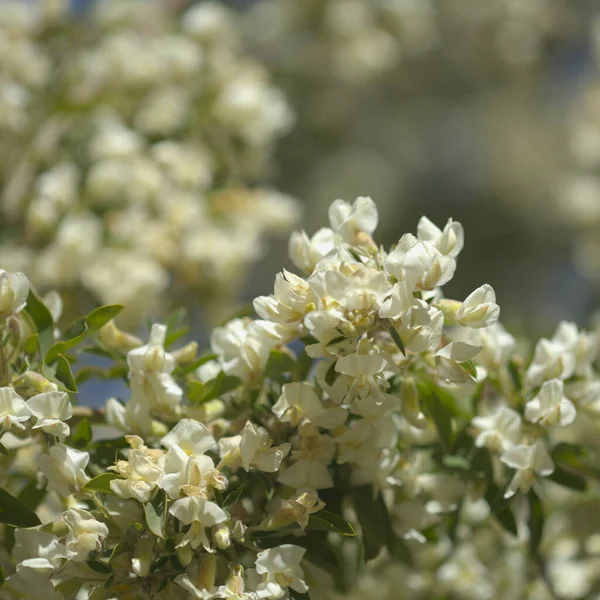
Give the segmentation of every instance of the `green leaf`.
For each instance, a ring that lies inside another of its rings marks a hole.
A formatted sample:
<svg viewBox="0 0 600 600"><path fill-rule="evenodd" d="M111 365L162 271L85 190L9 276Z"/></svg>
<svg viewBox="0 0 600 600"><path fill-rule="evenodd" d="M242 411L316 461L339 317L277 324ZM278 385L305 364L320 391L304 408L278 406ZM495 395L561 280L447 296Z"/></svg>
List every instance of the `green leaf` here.
<svg viewBox="0 0 600 600"><path fill-rule="evenodd" d="M213 353L209 353L200 357L192 363L188 365L178 368L177 372L183 375L196 371L199 367L209 362L218 358L218 355Z"/></svg>
<svg viewBox="0 0 600 600"><path fill-rule="evenodd" d="M558 464L556 464L552 474L548 476L548 479L558 484L569 488L573 490L582 491L587 491L587 480L582 476L569 470Z"/></svg>
<svg viewBox="0 0 600 600"><path fill-rule="evenodd" d="M120 451L126 448L129 448L129 445L124 437L120 437L118 438L98 440L92 443L89 450L91 457L91 462L105 469L108 467L113 465L118 457Z"/></svg>
<svg viewBox="0 0 600 600"><path fill-rule="evenodd" d="M84 319L87 324L89 333L92 334L96 332L113 319L123 310L124 306L117 304L112 305L105 305L97 308L88 314Z"/></svg>
<svg viewBox="0 0 600 600"><path fill-rule="evenodd" d="M241 380L234 376L226 375L221 371L217 377L205 383L193 381L188 382L188 397L191 403L198 405L220 397L222 395L231 391L236 388L241 384Z"/></svg>
<svg viewBox="0 0 600 600"><path fill-rule="evenodd" d="M334 532L344 536L357 536L356 532L351 524L344 520L342 517L328 511L322 510L315 514L310 515L308 524L305 530L312 530Z"/></svg>
<svg viewBox="0 0 600 600"><path fill-rule="evenodd" d="M462 471L471 471L471 465L467 459L463 456L451 455L443 455L442 460L443 464L448 468Z"/></svg>
<svg viewBox="0 0 600 600"><path fill-rule="evenodd" d="M61 582L56 585L55 588L62 596L66 600L74 600L83 584L83 581L79 579L70 579Z"/></svg>
<svg viewBox="0 0 600 600"><path fill-rule="evenodd" d="M5 446L1 443L0 444L0 454L3 455L7 456L8 455L8 451Z"/></svg>
<svg viewBox="0 0 600 600"><path fill-rule="evenodd" d="M242 494L244 485L241 485L225 497L223 504L224 507L229 507L236 503L240 498Z"/></svg>
<svg viewBox="0 0 600 600"><path fill-rule="evenodd" d="M538 549L542 538L544 522L545 520L543 508L540 500L533 490L528 493L529 509L529 526L530 534L529 545L531 550L534 555L538 555Z"/></svg>
<svg viewBox="0 0 600 600"><path fill-rule="evenodd" d="M309 376L313 366L313 360L307 353L304 348L299 354L296 363L296 367L294 380L302 382L306 381Z"/></svg>
<svg viewBox="0 0 600 600"><path fill-rule="evenodd" d="M491 513L495 516L505 529L513 535L517 536L518 533L516 521L509 504L508 500L504 498L503 490L493 483L488 483L485 497L490 507Z"/></svg>
<svg viewBox="0 0 600 600"><path fill-rule="evenodd" d="M169 556L167 555L163 555L158 558L154 561L153 562L150 568L150 573L154 573L158 571L164 567L169 561Z"/></svg>
<svg viewBox="0 0 600 600"><path fill-rule="evenodd" d="M167 334L165 338L164 347L168 349L176 342L182 338L190 332L190 328L186 326Z"/></svg>
<svg viewBox="0 0 600 600"><path fill-rule="evenodd" d="M119 479L121 478L118 474L114 473L102 473L92 479L83 486L82 490L90 492L91 491L96 491L104 493L112 493L110 486L110 482L115 479Z"/></svg>
<svg viewBox="0 0 600 600"><path fill-rule="evenodd" d="M84 321L82 324L82 332L69 339L56 342L49 351L46 356L46 360L50 365L59 355L63 354L70 349L75 346L86 338L88 334L88 326Z"/></svg>
<svg viewBox="0 0 600 600"><path fill-rule="evenodd" d="M83 418L72 433L71 438L72 444L77 448L82 448L87 447L90 443L92 439L92 429L89 422L88 418Z"/></svg>
<svg viewBox="0 0 600 600"><path fill-rule="evenodd" d="M112 573L112 568L104 563L96 560L87 560L86 563L90 569L100 574L108 574Z"/></svg>
<svg viewBox="0 0 600 600"><path fill-rule="evenodd" d="M162 519L156 512L154 507L149 503L147 503L144 508L145 515L148 527L152 533L158 537L164 540L163 524Z"/></svg>
<svg viewBox="0 0 600 600"><path fill-rule="evenodd" d="M388 330L393 340L398 348L402 353L405 357L406 355L406 350L403 342L398 332L394 326L390 326Z"/></svg>
<svg viewBox="0 0 600 600"><path fill-rule="evenodd" d="M109 564L118 556L131 550L130 544L126 541L121 541L116 544L114 548L106 553L106 555L103 554L103 556Z"/></svg>
<svg viewBox="0 0 600 600"><path fill-rule="evenodd" d="M76 383L72 373L70 363L63 355L59 355L56 359L56 377L65 387L67 392L74 393L78 391Z"/></svg>
<svg viewBox="0 0 600 600"><path fill-rule="evenodd" d="M515 390L520 392L523 388L524 374L524 368L521 360L513 357L508 363L508 371L512 379Z"/></svg>
<svg viewBox="0 0 600 600"><path fill-rule="evenodd" d="M116 576L117 575L113 572L107 579L104 584L104 588L108 590L111 588L115 580Z"/></svg>
<svg viewBox="0 0 600 600"><path fill-rule="evenodd" d="M363 544L365 553L365 558L369 560L376 557L379 553L381 549L386 543L388 534L388 530L390 526L387 508L380 494L374 496L372 486L361 486L352 489L352 501L361 527Z"/></svg>
<svg viewBox="0 0 600 600"><path fill-rule="evenodd" d="M6 578L4 570L1 564L0 565L0 585L1 587Z"/></svg>
<svg viewBox="0 0 600 600"><path fill-rule="evenodd" d="M286 373L293 372L296 368L296 362L293 356L286 352L279 350L271 350L265 369L265 375L270 378L277 378Z"/></svg>
<svg viewBox="0 0 600 600"><path fill-rule="evenodd" d="M336 370L337 361L332 362L325 375L325 381L331 388L334 384L339 374Z"/></svg>
<svg viewBox="0 0 600 600"><path fill-rule="evenodd" d="M37 515L21 501L10 494L2 488L0 488L0 523L11 525L17 527L34 527L40 525L41 523Z"/></svg>
<svg viewBox="0 0 600 600"><path fill-rule="evenodd" d="M35 326L38 337L38 346L40 354L40 358L44 360L46 355L53 344L54 338L54 322L51 314L49 310L38 295L30 288L25 309L32 320Z"/></svg>
<svg viewBox="0 0 600 600"><path fill-rule="evenodd" d="M96 308L86 316L78 318L70 325L62 336L62 339L55 343L47 354L46 361L51 364L57 357L84 340L85 338L101 329L104 325L117 316L124 307L121 305L107 305Z"/></svg>
<svg viewBox="0 0 600 600"><path fill-rule="evenodd" d="M423 401L421 404L422 410L432 418L435 424L443 447L445 452L449 452L453 445L453 440L452 413L440 399L440 396L426 388L426 386L418 385L423 395Z"/></svg>
<svg viewBox="0 0 600 600"><path fill-rule="evenodd" d="M386 545L391 555L394 559L409 565L412 566L414 561L409 549L404 540L395 535L390 525L387 530Z"/></svg>

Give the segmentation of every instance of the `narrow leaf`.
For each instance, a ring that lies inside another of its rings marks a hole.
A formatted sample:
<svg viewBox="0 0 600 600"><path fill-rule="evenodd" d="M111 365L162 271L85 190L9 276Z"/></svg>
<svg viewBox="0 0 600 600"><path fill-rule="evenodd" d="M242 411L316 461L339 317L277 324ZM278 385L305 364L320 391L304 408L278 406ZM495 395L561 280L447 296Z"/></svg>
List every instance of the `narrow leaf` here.
<svg viewBox="0 0 600 600"><path fill-rule="evenodd" d="M92 439L92 429L89 422L88 418L83 418L77 426L73 432L71 437L72 443L76 448L82 448L87 447L90 443Z"/></svg>
<svg viewBox="0 0 600 600"><path fill-rule="evenodd" d="M394 326L390 326L389 328L389 332L393 340L398 348L402 353L405 357L406 355L406 350L403 342L398 332Z"/></svg>
<svg viewBox="0 0 600 600"><path fill-rule="evenodd" d="M119 479L121 478L118 474L114 473L102 473L92 479L83 486L82 491L98 491L104 493L112 493L110 486L110 482L115 479Z"/></svg>
<svg viewBox="0 0 600 600"><path fill-rule="evenodd" d="M0 488L0 523L11 525L17 527L34 527L40 525L41 523L37 515L21 501L10 494L2 488Z"/></svg>
<svg viewBox="0 0 600 600"><path fill-rule="evenodd" d="M147 503L144 508L145 515L148 526L151 532L159 538L164 539L163 526L161 517L157 514L151 503Z"/></svg>
<svg viewBox="0 0 600 600"><path fill-rule="evenodd" d="M340 516L325 510L322 510L317 513L310 516L306 530L313 530L334 532L344 536L357 536L356 532L350 523L346 521Z"/></svg>

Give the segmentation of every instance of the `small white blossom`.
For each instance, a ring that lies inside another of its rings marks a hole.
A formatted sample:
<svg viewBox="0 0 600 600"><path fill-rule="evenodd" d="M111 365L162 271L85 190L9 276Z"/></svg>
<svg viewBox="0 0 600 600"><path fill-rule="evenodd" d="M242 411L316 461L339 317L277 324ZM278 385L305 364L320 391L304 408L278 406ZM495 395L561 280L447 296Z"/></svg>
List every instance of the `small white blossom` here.
<svg viewBox="0 0 600 600"><path fill-rule="evenodd" d="M480 430L475 440L476 447L485 447L492 451L497 452L504 451L508 449L519 442L521 431L521 416L517 412L503 404L490 414L473 418L472 422L474 426Z"/></svg>
<svg viewBox="0 0 600 600"><path fill-rule="evenodd" d="M48 454L42 454L39 459L40 469L43 474L47 477L48 483L47 487L48 491L53 491L64 497L68 496L72 493L79 490L89 481L89 477L85 473L85 469L89 461L90 457L88 453L71 448L60 443L53 446L49 449Z"/></svg>
<svg viewBox="0 0 600 600"><path fill-rule="evenodd" d="M352 205L342 200L337 200L332 203L329 209L329 218L331 227L335 233L339 234L346 242L352 244L357 243L357 235L362 232L371 235L377 227L378 221L378 215L376 206L372 199L368 197L358 197Z"/></svg>
<svg viewBox="0 0 600 600"><path fill-rule="evenodd" d="M487 327L494 324L499 318L500 309L496 302L496 296L492 287L487 284L485 284L474 291L467 297L458 310L456 317L458 323L466 327L479 328Z"/></svg>
<svg viewBox="0 0 600 600"><path fill-rule="evenodd" d="M196 495L176 500L170 508L169 512L185 525L191 525L190 529L184 536L179 545L190 544L193 549L198 548L201 544L207 551L211 551L210 542L206 533L206 528L211 527L228 519L227 515L216 503L212 502L201 496Z"/></svg>
<svg viewBox="0 0 600 600"><path fill-rule="evenodd" d="M525 407L525 416L529 421L547 426L554 426L552 425L565 426L570 424L576 419L576 409L572 402L563 395L564 383L558 379L553 379L543 383L537 396L528 402Z"/></svg>
<svg viewBox="0 0 600 600"><path fill-rule="evenodd" d="M456 258L463 248L464 244L464 231L461 224L450 219L447 222L443 230L441 230L426 217L423 216L419 221L417 229L417 236L419 240L431 243L444 255Z"/></svg>
<svg viewBox="0 0 600 600"><path fill-rule="evenodd" d="M540 443L532 445L525 445L521 444L510 447L501 455L501 461L510 467L516 469L516 472L508 486L504 494L505 498L510 498L519 490L523 493L528 492L535 480L536 476L546 476L551 475L554 471L554 464L544 445Z"/></svg>
<svg viewBox="0 0 600 600"><path fill-rule="evenodd" d="M304 573L300 565L306 551L304 548L289 544L285 544L280 546L260 552L256 559L256 569L257 573L263 576L263 584L275 583L282 588L290 588L299 593L305 593L309 590L304 580Z"/></svg>
<svg viewBox="0 0 600 600"><path fill-rule="evenodd" d="M169 448L176 444L188 455L201 455L211 449L216 445L216 441L206 426L198 421L191 419L182 419L177 424L169 433L159 441L164 447Z"/></svg>
<svg viewBox="0 0 600 600"><path fill-rule="evenodd" d="M15 391L12 387L2 387L0 390L0 425L3 430L8 431L12 426L22 430L26 429L23 423L30 419L31 415L31 411L25 402Z"/></svg>
<svg viewBox="0 0 600 600"><path fill-rule="evenodd" d="M255 426L249 420L245 426L240 439L239 448L241 455L243 467L247 472L252 467L265 472L276 472L279 468L283 460L290 451L290 443L285 443L272 448L272 439L264 428Z"/></svg>
<svg viewBox="0 0 600 600"><path fill-rule="evenodd" d="M30 287L27 277L22 273L8 273L0 268L0 317L18 313L25 307Z"/></svg>
<svg viewBox="0 0 600 600"><path fill-rule="evenodd" d="M27 402L27 406L36 420L36 422L32 429L41 429L45 432L55 436L62 440L70 434L70 427L64 422L72 417L72 407L67 393L58 391L52 391L39 394L30 398Z"/></svg>
<svg viewBox="0 0 600 600"><path fill-rule="evenodd" d="M72 508L62 514L62 518L69 530L65 545L70 554L70 560L84 561L90 552L97 552L101 550L103 540L108 536L109 532L108 527L103 523L95 519L91 513L85 510Z"/></svg>

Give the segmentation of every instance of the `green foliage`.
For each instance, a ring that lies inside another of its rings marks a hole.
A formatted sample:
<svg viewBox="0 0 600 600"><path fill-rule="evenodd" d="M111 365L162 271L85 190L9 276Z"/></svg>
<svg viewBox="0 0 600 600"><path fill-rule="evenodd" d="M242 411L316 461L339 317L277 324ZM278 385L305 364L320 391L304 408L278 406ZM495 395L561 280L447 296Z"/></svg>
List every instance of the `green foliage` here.
<svg viewBox="0 0 600 600"><path fill-rule="evenodd" d="M104 493L113 493L110 487L110 482L115 479L120 479L120 476L115 473L102 473L89 481L83 486L82 491L93 492L91 491L96 491Z"/></svg>
<svg viewBox="0 0 600 600"><path fill-rule="evenodd" d="M1 487L0 489L0 523L11 525L17 527L34 527L41 524L40 520L33 510L32 510L21 501L13 496Z"/></svg>

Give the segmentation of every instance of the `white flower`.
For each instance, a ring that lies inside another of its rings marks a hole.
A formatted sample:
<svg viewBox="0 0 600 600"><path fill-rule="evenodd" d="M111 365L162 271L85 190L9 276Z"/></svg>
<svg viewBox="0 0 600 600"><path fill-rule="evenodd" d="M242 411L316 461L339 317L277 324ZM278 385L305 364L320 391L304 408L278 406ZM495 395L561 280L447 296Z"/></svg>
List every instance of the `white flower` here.
<svg viewBox="0 0 600 600"><path fill-rule="evenodd" d="M304 418L311 420L322 415L325 412L323 406L310 384L302 382L300 383L290 383L283 386L281 396L272 408L272 411L281 422L287 422L294 426L298 425Z"/></svg>
<svg viewBox="0 0 600 600"><path fill-rule="evenodd" d="M127 436L127 440L131 447L127 461L119 460L110 469L116 471L124 479L113 479L110 483L111 491L123 499L133 498L143 503L148 502L152 493L156 488L160 479L163 475L164 457L163 451L149 450L142 444L142 440L136 436Z"/></svg>
<svg viewBox="0 0 600 600"><path fill-rule="evenodd" d="M149 344L133 349L128 353L127 358L132 397L131 401L137 405L145 407L147 411L154 410L172 415L178 411L184 391L179 387L171 376L176 364L174 356L164 350L164 343L166 335L166 326L154 323L151 330Z"/></svg>
<svg viewBox="0 0 600 600"><path fill-rule="evenodd" d="M401 318L398 332L404 344L406 349L416 353L424 352L438 347L440 343L444 322L444 316L442 312L436 308L429 305L423 300L415 299L412 306Z"/></svg>
<svg viewBox="0 0 600 600"><path fill-rule="evenodd" d="M164 447L169 448L176 444L188 455L202 455L216 445L216 441L206 426L198 421L191 419L182 419L177 424L169 433L159 441Z"/></svg>
<svg viewBox="0 0 600 600"><path fill-rule="evenodd" d="M69 531L65 544L70 554L70 559L77 561L84 561L90 552L101 550L103 540L108 536L109 532L108 527L103 523L95 519L91 513L85 510L73 508L66 511L62 514L62 518L68 527Z"/></svg>
<svg viewBox="0 0 600 600"><path fill-rule="evenodd" d="M511 447L502 454L501 461L510 467L516 469L516 472L508 486L504 494L505 498L510 498L519 490L523 493L528 492L535 480L536 475L544 477L553 473L554 469L554 464L544 445L539 442L534 445L516 445Z"/></svg>
<svg viewBox="0 0 600 600"><path fill-rule="evenodd" d="M362 232L366 233L370 236L376 229L378 222L378 215L376 206L372 199L368 197L358 197L352 205L342 200L336 200L330 205L329 212L329 218L331 227L335 233L339 234L347 243L353 244L357 242L357 235Z"/></svg>
<svg viewBox="0 0 600 600"><path fill-rule="evenodd" d="M572 402L563 395L564 383L558 379L553 379L543 383L537 396L528 402L525 407L525 416L529 421L547 426L557 425L564 426L571 424L576 419L576 409Z"/></svg>
<svg viewBox="0 0 600 600"><path fill-rule="evenodd" d="M278 476L277 481L287 486L297 489L328 489L334 487L334 482L325 464L316 460L301 459L296 461L282 471Z"/></svg>
<svg viewBox="0 0 600 600"><path fill-rule="evenodd" d="M30 287L27 277L22 273L8 273L0 268L0 317L18 313L25 307Z"/></svg>
<svg viewBox="0 0 600 600"><path fill-rule="evenodd" d="M527 372L527 381L532 387L536 387L546 380L556 378L564 380L568 379L573 375L589 376L591 372L591 366L596 356L597 344L591 335L584 332L579 332L575 323L561 322L551 340L543 338L536 344L533 360Z"/></svg>
<svg viewBox="0 0 600 600"><path fill-rule="evenodd" d="M67 393L58 391L52 391L39 394L30 398L27 402L27 406L36 419L36 423L32 429L41 429L45 432L55 436L62 440L70 434L70 427L64 422L72 417L72 407Z"/></svg>
<svg viewBox="0 0 600 600"><path fill-rule="evenodd" d="M208 551L211 551L210 542L205 532L206 527L211 527L228 519L227 515L216 503L212 502L201 496L196 495L180 499L175 501L169 510L169 512L185 525L191 525L191 527L185 535L179 545L184 545L189 543L194 550L201 545Z"/></svg>
<svg viewBox="0 0 600 600"><path fill-rule="evenodd" d="M443 230L441 230L426 217L424 215L419 221L417 231L417 236L419 240L428 242L433 245L444 255L456 258L463 248L464 242L464 231L461 224L450 219L447 222Z"/></svg>
<svg viewBox="0 0 600 600"><path fill-rule="evenodd" d="M485 447L492 451L498 452L506 450L519 442L521 431L521 416L515 411L507 406L503 405L488 415L475 417L472 421L473 425L481 431L474 440L477 447Z"/></svg>
<svg viewBox="0 0 600 600"><path fill-rule="evenodd" d="M241 436L239 444L243 467L247 472L252 467L265 472L276 472L279 468L280 464L289 452L291 447L289 443L285 443L275 447L271 447L272 441L267 432L264 428L256 426L249 421L247 421Z"/></svg>
<svg viewBox="0 0 600 600"><path fill-rule="evenodd" d="M262 575L264 584L274 583L284 588L289 587L299 593L305 593L309 590L304 580L304 573L300 565L306 551L304 548L289 544L285 544L280 546L260 552L256 559L256 570L258 574Z"/></svg>
<svg viewBox="0 0 600 600"><path fill-rule="evenodd" d="M466 327L479 328L487 327L495 323L499 317L500 309L496 302L496 296L492 287L487 284L485 284L472 292L465 300L457 312L456 318L458 323Z"/></svg>
<svg viewBox="0 0 600 600"><path fill-rule="evenodd" d="M276 341L269 338L265 330L261 328L259 322L246 319L233 319L224 326L214 329L211 338L211 348L219 356L219 360L225 373L237 376L244 380L250 380L262 373L268 361L270 350L276 345Z"/></svg>
<svg viewBox="0 0 600 600"><path fill-rule="evenodd" d="M384 299L381 303L381 307L378 314L382 318L388 318L395 319L399 318L403 315L411 308L415 301L412 289L408 281L403 281L394 284L390 296L388 292L383 295Z"/></svg>
<svg viewBox="0 0 600 600"><path fill-rule="evenodd" d="M9 387L2 387L0 390L0 426L6 431L13 426L22 430L26 428L23 423L31 418L31 411L21 397L17 394L13 388Z"/></svg>
<svg viewBox="0 0 600 600"><path fill-rule="evenodd" d="M47 477L48 481L47 490L57 492L60 496L67 497L72 493L79 490L89 481L89 477L85 474L85 470L90 458L89 454L69 447L60 443L53 446L49 449L48 454L42 454L39 459L40 469L43 474Z"/></svg>
<svg viewBox="0 0 600 600"><path fill-rule="evenodd" d="M210 457L203 455L190 456L176 444L170 446L164 462L164 474L158 482L158 486L166 491L172 499L176 499L186 495L205 493L208 483L215 483L222 478L214 466L214 462ZM223 489L227 482L223 482Z"/></svg>
<svg viewBox="0 0 600 600"><path fill-rule="evenodd" d="M19 528L15 530L16 545L14 551L14 557L19 563L18 568L25 567L39 573L51 574L62 565L63 559L67 558L68 554L66 547L60 543L57 537L50 533L39 531L35 529L21 529Z"/></svg>
<svg viewBox="0 0 600 600"><path fill-rule="evenodd" d="M456 266L456 259L444 255L434 246L427 242L421 242L411 234L405 234L394 249L384 260L384 268L387 274L401 281L406 280L412 289L431 290L446 283L453 277Z"/></svg>
<svg viewBox="0 0 600 600"><path fill-rule="evenodd" d="M312 273L319 261L332 251L336 245L338 236L329 228L322 228L315 233L310 239L304 231L291 233L288 247L288 252L290 259L295 266L308 274Z"/></svg>

